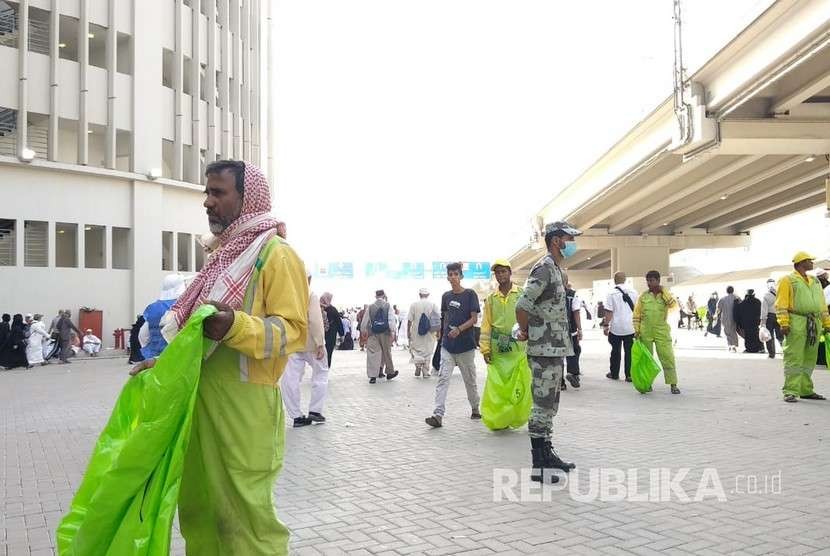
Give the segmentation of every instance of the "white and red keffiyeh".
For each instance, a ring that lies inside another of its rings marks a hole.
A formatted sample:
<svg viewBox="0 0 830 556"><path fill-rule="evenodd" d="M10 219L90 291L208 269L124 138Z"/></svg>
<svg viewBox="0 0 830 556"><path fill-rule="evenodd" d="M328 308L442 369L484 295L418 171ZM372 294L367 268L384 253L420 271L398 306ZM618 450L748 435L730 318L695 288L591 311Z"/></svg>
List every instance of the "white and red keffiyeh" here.
<svg viewBox="0 0 830 556"><path fill-rule="evenodd" d="M245 293L260 251L268 241L276 235L278 221L271 216L271 199L269 185L261 170L255 166L245 162L243 203L240 216L220 236L212 238L208 247L213 249L208 258L205 265L171 309L174 318L176 331L182 327L196 308L208 301L220 301L226 303L236 310L241 309Z"/></svg>

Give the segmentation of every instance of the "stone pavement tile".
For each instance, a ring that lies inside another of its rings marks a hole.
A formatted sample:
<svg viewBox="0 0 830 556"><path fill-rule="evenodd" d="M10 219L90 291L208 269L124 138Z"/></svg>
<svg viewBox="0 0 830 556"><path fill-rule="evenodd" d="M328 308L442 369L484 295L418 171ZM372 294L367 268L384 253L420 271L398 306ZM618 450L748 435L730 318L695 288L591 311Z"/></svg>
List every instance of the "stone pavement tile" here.
<svg viewBox="0 0 830 556"><path fill-rule="evenodd" d="M628 386L604 380L607 344L589 331L583 351L583 389L564 392L553 438L560 454L577 462L579 477L572 473L578 491L545 487L543 501L494 501L493 471L526 469L530 458L526 430L493 433L468 418L464 387L457 373L451 382L445 428L431 431L422 422L431 409L435 383L407 376L372 388L364 381L365 361L361 353L336 352L326 409L327 425L287 430L285 464L275 490L278 514L292 530L293 553L370 553L397 552L454 554L469 551L523 554L572 553L576 554L691 553L816 553L829 546L830 480L825 471L827 411L821 404L784 404L780 402L781 362L723 354L720 344L704 344L696 351L679 346L677 353L684 395L670 397L660 385L652 395L641 396ZM31 373L0 372L0 545L6 553L30 554L33 542L53 547L54 531L80 481L90 453L124 379L124 365L114 359L72 365L72 372L47 367ZM638 493L649 493L650 468L691 468L682 486L692 497L704 468L716 469L728 501L606 501L588 496L590 475L609 468L635 471ZM739 478L757 474L759 481L782 470L782 494L749 494L738 492ZM815 372L816 389L830 392L830 373ZM395 351L396 362L407 371L407 353ZM176 529L173 554L182 554L183 541ZM782 467L781 453L799 465ZM479 358L479 385L483 385L483 366ZM302 387L304 403L308 398L308 384Z"/></svg>

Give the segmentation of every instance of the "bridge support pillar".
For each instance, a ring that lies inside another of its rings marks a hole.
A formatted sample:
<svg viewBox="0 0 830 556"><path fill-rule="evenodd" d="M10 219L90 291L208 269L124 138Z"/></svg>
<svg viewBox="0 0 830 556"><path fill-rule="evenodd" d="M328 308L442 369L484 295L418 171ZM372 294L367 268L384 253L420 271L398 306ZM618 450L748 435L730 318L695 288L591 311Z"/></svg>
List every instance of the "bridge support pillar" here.
<svg viewBox="0 0 830 556"><path fill-rule="evenodd" d="M612 248L612 268L614 272L620 271L624 272L630 277L642 277L650 270L657 270L664 276L668 275L670 250L668 246L624 246Z"/></svg>

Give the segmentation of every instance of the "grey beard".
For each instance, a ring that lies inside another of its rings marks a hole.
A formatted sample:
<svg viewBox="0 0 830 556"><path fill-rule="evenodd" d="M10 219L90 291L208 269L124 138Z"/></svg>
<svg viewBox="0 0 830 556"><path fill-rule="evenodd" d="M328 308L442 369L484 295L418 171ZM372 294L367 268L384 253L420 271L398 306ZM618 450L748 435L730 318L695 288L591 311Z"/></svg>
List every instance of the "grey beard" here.
<svg viewBox="0 0 830 556"><path fill-rule="evenodd" d="M209 226L210 232L216 236L220 236L222 232L224 232L227 227L223 223L219 222L209 222Z"/></svg>

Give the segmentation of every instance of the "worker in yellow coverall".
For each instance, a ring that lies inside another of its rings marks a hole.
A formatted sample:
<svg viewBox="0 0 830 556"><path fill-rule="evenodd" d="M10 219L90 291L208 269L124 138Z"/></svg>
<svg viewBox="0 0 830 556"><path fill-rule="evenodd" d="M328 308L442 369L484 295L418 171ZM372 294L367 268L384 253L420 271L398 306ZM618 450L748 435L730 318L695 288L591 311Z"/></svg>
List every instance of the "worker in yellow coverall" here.
<svg viewBox="0 0 830 556"><path fill-rule="evenodd" d="M671 394L681 394L677 384L677 377L675 360L670 329L667 319L669 311L677 306L677 302L669 290L660 285L661 276L657 270L651 270L646 275L648 290L639 296L633 311L633 322L635 333L635 338L639 339L650 353L654 354L655 349L663 370L665 383L670 385Z"/></svg>
<svg viewBox="0 0 830 556"><path fill-rule="evenodd" d="M793 258L794 272L780 279L775 303L777 320L785 337L783 348L784 373L785 377L783 389L784 401L792 403L801 399L825 400L825 396L815 393L811 376L817 360L818 350L824 346L819 342L822 329L826 335L830 334L830 318L822 289L817 279L807 274L814 266L814 257L804 252L799 252Z"/></svg>
<svg viewBox="0 0 830 556"><path fill-rule="evenodd" d="M307 336L309 291L305 266L290 246L278 234L278 222L270 216L270 189L259 168L239 161L218 161L208 164L205 202L210 228L215 237L206 264L162 321L164 337L170 341L199 305L207 303L217 306L218 312L204 320L204 336L219 343L202 364L188 450L185 456L178 506L180 526L188 556L266 556L288 554L289 531L277 518L273 497L273 486L283 461L285 424L279 381L290 354L304 350ZM138 366L133 372L139 372L150 363Z"/></svg>

